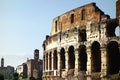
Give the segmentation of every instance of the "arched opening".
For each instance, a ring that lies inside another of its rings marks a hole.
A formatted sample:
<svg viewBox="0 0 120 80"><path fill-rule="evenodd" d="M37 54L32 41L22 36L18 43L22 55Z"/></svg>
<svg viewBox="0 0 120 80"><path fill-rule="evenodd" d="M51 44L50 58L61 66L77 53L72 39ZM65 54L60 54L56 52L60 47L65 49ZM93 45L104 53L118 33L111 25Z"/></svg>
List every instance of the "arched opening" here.
<svg viewBox="0 0 120 80"><path fill-rule="evenodd" d="M46 64L45 67L46 65L46 70L48 70L48 52L46 55Z"/></svg>
<svg viewBox="0 0 120 80"><path fill-rule="evenodd" d="M118 25L115 30L115 34L116 36L120 36L120 27Z"/></svg>
<svg viewBox="0 0 120 80"><path fill-rule="evenodd" d="M118 26L118 21L115 19L111 20L110 19L107 23L106 31L107 33L107 37L111 37L118 36L116 34L116 30Z"/></svg>
<svg viewBox="0 0 120 80"><path fill-rule="evenodd" d="M92 72L100 72L101 70L101 57L100 44L96 41L94 42L93 43L91 47L91 64Z"/></svg>
<svg viewBox="0 0 120 80"><path fill-rule="evenodd" d="M61 69L65 69L65 51L63 47L60 52L61 65Z"/></svg>
<svg viewBox="0 0 120 80"><path fill-rule="evenodd" d="M54 60L54 61L53 65L54 63L53 67L54 65L54 70L58 69L57 68L58 61L57 52L58 51L54 50L54 58L53 56Z"/></svg>
<svg viewBox="0 0 120 80"><path fill-rule="evenodd" d="M80 71L86 71L87 69L87 59L86 46L85 45L81 45L80 47L79 45L79 61Z"/></svg>
<svg viewBox="0 0 120 80"><path fill-rule="evenodd" d="M71 14L71 18L70 16L71 20L71 23L74 23L74 14Z"/></svg>
<svg viewBox="0 0 120 80"><path fill-rule="evenodd" d="M51 53L50 51L49 58L49 64L53 63L52 62L51 59ZM50 71L52 67L50 64L49 67Z"/></svg>
<svg viewBox="0 0 120 80"><path fill-rule="evenodd" d="M85 10L84 8L81 12L81 20L85 20Z"/></svg>
<svg viewBox="0 0 120 80"><path fill-rule="evenodd" d="M74 69L75 65L75 58L74 51L74 47L72 46L70 46L68 50L69 60L69 69Z"/></svg>
<svg viewBox="0 0 120 80"><path fill-rule="evenodd" d="M57 32L57 27L58 21L56 19L55 24L55 32Z"/></svg>
<svg viewBox="0 0 120 80"><path fill-rule="evenodd" d="M109 44L108 42L107 49L107 54L108 68L108 74L115 74L119 72L120 64L119 60L120 62L120 57L119 46L117 42L113 41L112 40Z"/></svg>
<svg viewBox="0 0 120 80"><path fill-rule="evenodd" d="M87 40L87 36L86 31L87 30L83 29L81 30L80 31L80 37L82 42L86 41Z"/></svg>
<svg viewBox="0 0 120 80"><path fill-rule="evenodd" d="M43 57L43 63L44 67L43 65L43 69L45 72L45 65L46 67L45 62L45 54Z"/></svg>

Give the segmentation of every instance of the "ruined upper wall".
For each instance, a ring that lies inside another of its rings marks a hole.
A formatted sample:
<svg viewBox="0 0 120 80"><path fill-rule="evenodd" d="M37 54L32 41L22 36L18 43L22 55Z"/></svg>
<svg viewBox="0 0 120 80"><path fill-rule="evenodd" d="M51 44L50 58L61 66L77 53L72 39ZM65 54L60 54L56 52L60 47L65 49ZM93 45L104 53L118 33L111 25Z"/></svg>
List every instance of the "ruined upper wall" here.
<svg viewBox="0 0 120 80"><path fill-rule="evenodd" d="M86 29L87 22L96 23L101 22L99 21L103 18L108 18L108 16L103 14L105 13L99 9L96 5L95 3L90 3L92 4L88 4L77 8L63 14L55 18L54 19L53 21L51 35L53 35L59 33L61 31L63 32L67 30L71 29L75 27L80 27L80 29Z"/></svg>
<svg viewBox="0 0 120 80"><path fill-rule="evenodd" d="M120 0L118 0L116 3L116 17L119 18L120 16Z"/></svg>

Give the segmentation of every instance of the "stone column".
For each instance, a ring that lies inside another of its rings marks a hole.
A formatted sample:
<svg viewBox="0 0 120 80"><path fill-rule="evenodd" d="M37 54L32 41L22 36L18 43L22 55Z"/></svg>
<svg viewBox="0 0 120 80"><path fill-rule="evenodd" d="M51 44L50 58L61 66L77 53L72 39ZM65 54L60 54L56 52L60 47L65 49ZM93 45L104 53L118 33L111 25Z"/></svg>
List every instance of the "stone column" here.
<svg viewBox="0 0 120 80"><path fill-rule="evenodd" d="M65 70L67 74L69 69L69 63L68 65L69 61L68 62L69 58L68 51L65 51Z"/></svg>
<svg viewBox="0 0 120 80"><path fill-rule="evenodd" d="M87 59L88 57L87 64L87 75L91 75L91 52L90 48L87 48Z"/></svg>
<svg viewBox="0 0 120 80"><path fill-rule="evenodd" d="M58 76L61 76L61 61L60 56L60 52L59 50L57 54L58 58L58 66L57 64L58 68Z"/></svg>
<svg viewBox="0 0 120 80"><path fill-rule="evenodd" d="M75 70L74 75L77 76L79 71L79 50L77 48L75 51Z"/></svg>
<svg viewBox="0 0 120 80"><path fill-rule="evenodd" d="M101 77L107 76L107 69L108 71L107 66L107 54L106 47L102 47L101 50Z"/></svg>
<svg viewBox="0 0 120 80"><path fill-rule="evenodd" d="M46 64L46 72L48 69L48 52L46 55L46 62L45 60Z"/></svg>
<svg viewBox="0 0 120 80"><path fill-rule="evenodd" d="M48 72L50 69L50 54L48 52Z"/></svg>

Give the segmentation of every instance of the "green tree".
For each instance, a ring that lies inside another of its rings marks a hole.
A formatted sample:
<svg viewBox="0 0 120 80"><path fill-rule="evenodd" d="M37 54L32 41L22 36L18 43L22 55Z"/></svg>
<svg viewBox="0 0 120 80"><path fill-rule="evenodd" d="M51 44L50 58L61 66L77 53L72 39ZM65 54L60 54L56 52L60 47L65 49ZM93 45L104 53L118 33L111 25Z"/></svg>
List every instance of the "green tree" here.
<svg viewBox="0 0 120 80"><path fill-rule="evenodd" d="M33 77L30 77L30 80L37 80Z"/></svg>
<svg viewBox="0 0 120 80"><path fill-rule="evenodd" d="M19 76L18 78L18 73L14 73L13 76L13 80L18 80Z"/></svg>
<svg viewBox="0 0 120 80"><path fill-rule="evenodd" d="M0 76L0 80L4 80L4 77L1 73Z"/></svg>

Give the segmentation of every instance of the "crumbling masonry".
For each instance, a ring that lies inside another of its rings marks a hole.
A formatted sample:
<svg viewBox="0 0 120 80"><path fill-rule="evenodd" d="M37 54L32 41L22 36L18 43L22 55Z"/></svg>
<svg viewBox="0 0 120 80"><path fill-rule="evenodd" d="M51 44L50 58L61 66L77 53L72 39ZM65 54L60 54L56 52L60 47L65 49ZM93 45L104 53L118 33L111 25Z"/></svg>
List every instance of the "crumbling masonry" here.
<svg viewBox="0 0 120 80"><path fill-rule="evenodd" d="M115 74L119 73L120 69L120 36L115 36L115 31L116 27L120 26L120 0L116 1L116 17L115 19L111 19L109 15L107 15L97 7L95 3L88 4L77 8L63 14L57 17L53 20L52 30L50 36L46 36L46 40L43 43L43 50L44 48L43 55L43 59L44 63L43 70L43 80L45 79L52 80L57 80L57 78L61 78L61 80L71 78L71 80L74 80L73 77L79 77L97 75L95 76L103 77L108 75Z"/></svg>

